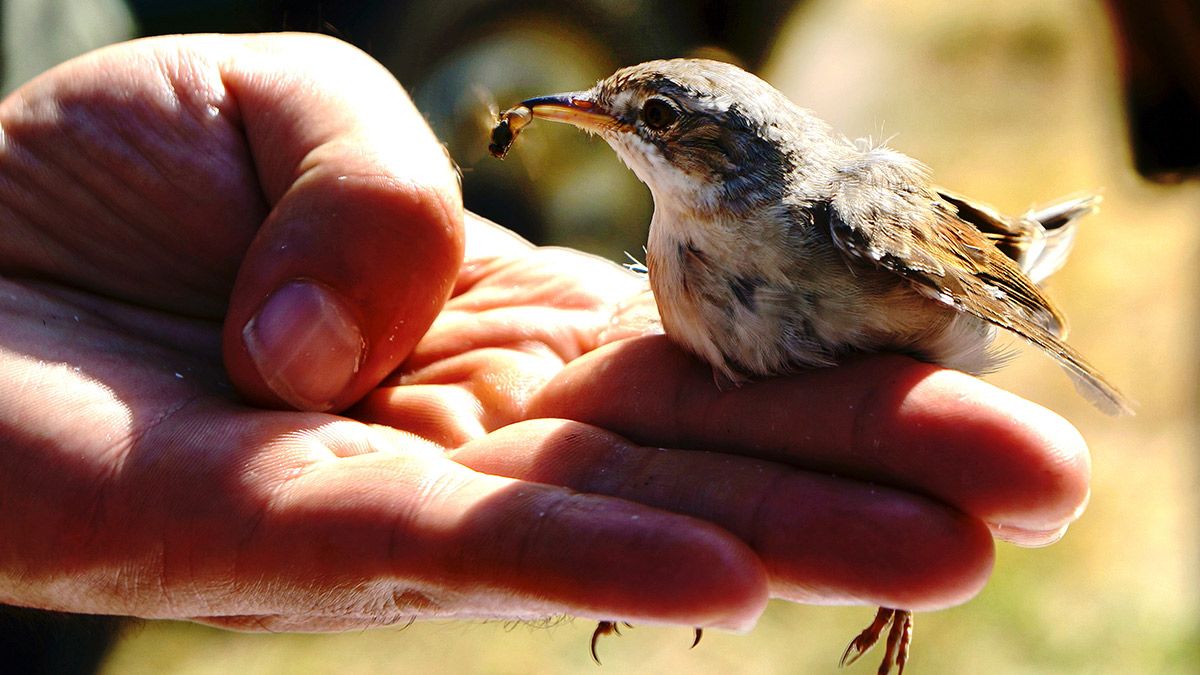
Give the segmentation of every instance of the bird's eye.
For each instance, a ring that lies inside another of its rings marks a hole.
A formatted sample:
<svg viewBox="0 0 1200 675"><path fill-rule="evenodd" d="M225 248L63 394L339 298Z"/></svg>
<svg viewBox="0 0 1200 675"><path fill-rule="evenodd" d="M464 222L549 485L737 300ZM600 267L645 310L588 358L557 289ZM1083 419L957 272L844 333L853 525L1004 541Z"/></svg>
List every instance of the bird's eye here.
<svg viewBox="0 0 1200 675"><path fill-rule="evenodd" d="M651 98L646 101L641 108L640 115L643 122L650 129L660 131L674 123L679 117L679 113L673 105L664 100L657 98Z"/></svg>

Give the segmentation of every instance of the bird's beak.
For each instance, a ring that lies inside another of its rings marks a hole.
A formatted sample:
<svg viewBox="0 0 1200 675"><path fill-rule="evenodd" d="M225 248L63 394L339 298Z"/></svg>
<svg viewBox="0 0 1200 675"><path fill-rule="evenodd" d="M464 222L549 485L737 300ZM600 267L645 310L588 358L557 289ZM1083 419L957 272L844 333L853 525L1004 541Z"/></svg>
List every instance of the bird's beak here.
<svg viewBox="0 0 1200 675"><path fill-rule="evenodd" d="M571 92L538 97L523 101L520 105L529 109L535 118L538 118L567 123L588 131L598 133L620 129L625 125L591 99L588 92Z"/></svg>

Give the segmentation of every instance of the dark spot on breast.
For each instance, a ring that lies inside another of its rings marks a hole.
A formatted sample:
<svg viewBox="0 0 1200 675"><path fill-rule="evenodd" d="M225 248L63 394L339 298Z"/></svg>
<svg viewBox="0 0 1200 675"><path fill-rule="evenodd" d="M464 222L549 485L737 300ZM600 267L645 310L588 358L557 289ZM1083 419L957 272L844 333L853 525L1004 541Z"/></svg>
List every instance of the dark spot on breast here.
<svg viewBox="0 0 1200 675"><path fill-rule="evenodd" d="M755 292L757 288L763 284L763 279L756 277L749 277L739 276L737 277L731 277L728 281L731 290L738 301L742 305L752 312L756 311L756 303Z"/></svg>
<svg viewBox="0 0 1200 675"><path fill-rule="evenodd" d="M686 266L696 263L707 266L709 262L708 257L702 250L698 248L691 242L680 242L678 246L678 254L682 264Z"/></svg>
<svg viewBox="0 0 1200 675"><path fill-rule="evenodd" d="M691 283L694 279L695 275L703 271L695 269L697 266L705 268L709 267L709 258L704 252L689 241L680 241L677 245L677 255L681 281L686 291L691 288Z"/></svg>

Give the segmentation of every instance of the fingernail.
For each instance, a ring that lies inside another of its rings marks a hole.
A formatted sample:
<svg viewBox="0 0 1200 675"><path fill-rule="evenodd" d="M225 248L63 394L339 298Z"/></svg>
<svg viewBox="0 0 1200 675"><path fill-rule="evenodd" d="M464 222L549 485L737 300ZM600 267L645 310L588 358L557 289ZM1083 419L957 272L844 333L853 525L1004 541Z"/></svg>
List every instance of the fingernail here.
<svg viewBox="0 0 1200 675"><path fill-rule="evenodd" d="M296 280L284 284L271 294L243 330L243 342L260 375L273 392L290 405L300 410L321 411L330 409L335 398L343 392L361 365L365 350L365 342L348 306L332 289L311 280Z"/></svg>

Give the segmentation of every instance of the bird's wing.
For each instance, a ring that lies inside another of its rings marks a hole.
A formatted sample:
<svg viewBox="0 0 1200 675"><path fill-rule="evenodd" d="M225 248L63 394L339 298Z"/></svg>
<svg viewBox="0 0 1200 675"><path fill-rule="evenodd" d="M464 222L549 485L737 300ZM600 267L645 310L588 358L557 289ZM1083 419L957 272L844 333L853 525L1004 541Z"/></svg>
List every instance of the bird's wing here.
<svg viewBox="0 0 1200 675"><path fill-rule="evenodd" d="M1038 285L1063 266L1073 245L1079 218L1095 211L1100 199L1099 195L1075 195L1037 209L1031 209L1019 218L1002 214L992 207L938 187L936 195L953 206L959 218L974 226L1005 255L1017 262L1028 278Z"/></svg>
<svg viewBox="0 0 1200 675"><path fill-rule="evenodd" d="M1030 249L1039 238L1044 238L1044 232L1039 224L1010 217L999 212L989 205L976 202L962 195L938 188L936 193L939 198L952 206L958 218L968 223L983 234L1000 251L1023 267L1022 262Z"/></svg>
<svg viewBox="0 0 1200 675"><path fill-rule="evenodd" d="M959 217L954 206L929 187L927 170L917 161L884 148L863 153L854 161L842 166L833 181L829 212L829 227L833 243L845 256L901 275L925 296L1017 334L1057 359L1073 376L1085 395L1107 412L1129 412L1129 406L1122 395L1074 349L1059 337L1066 323L1063 315L1022 272L1018 264L998 250L983 233Z"/></svg>

